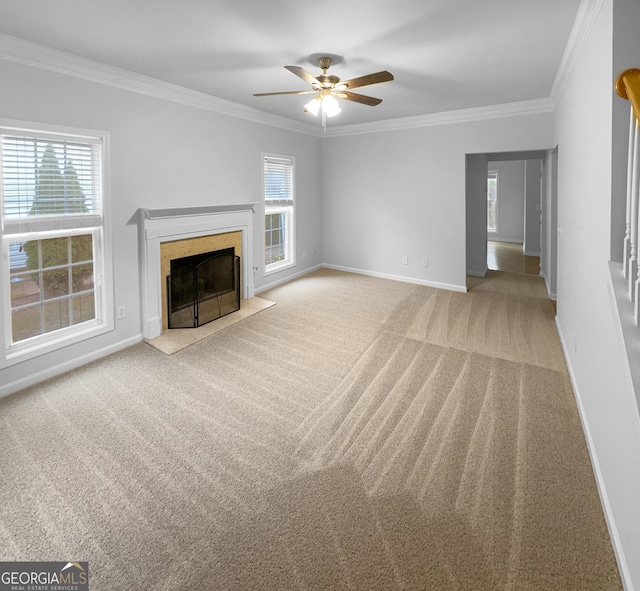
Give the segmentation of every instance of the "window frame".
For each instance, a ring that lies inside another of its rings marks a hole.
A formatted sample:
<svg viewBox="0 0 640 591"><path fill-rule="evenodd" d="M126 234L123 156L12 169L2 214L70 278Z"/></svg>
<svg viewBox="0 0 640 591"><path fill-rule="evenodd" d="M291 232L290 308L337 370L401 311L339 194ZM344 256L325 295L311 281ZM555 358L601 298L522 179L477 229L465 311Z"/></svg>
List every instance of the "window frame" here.
<svg viewBox="0 0 640 591"><path fill-rule="evenodd" d="M266 237L266 216L272 214L285 214L285 239L284 239L286 255L284 259L270 264L264 263L264 276L273 274L296 265L295 250L296 237L295 232L295 157L285 155L269 153L262 153L262 191L264 210L264 214L262 218L262 235L264 244ZM279 160L289 164L291 168L291 193L289 198L283 199L268 199L266 177L267 173L266 166L268 159ZM263 261L265 261L266 249L266 243L263 250Z"/></svg>
<svg viewBox="0 0 640 591"><path fill-rule="evenodd" d="M6 367L47 354L114 330L115 326L111 229L110 218L110 185L109 132L48 124L11 120L0 118L0 135L34 138L62 142L90 143L97 146L97 155L100 171L99 185L101 211L86 216L60 215L44 216L27 221L4 220L4 184L2 174L2 160L0 157L0 243L2 288L0 292L0 306L4 327L0 357L0 367ZM18 341L13 344L10 275L11 277L10 243L28 239L41 240L56 237L71 236L90 233L93 238L93 270L95 306L96 310L95 318Z"/></svg>

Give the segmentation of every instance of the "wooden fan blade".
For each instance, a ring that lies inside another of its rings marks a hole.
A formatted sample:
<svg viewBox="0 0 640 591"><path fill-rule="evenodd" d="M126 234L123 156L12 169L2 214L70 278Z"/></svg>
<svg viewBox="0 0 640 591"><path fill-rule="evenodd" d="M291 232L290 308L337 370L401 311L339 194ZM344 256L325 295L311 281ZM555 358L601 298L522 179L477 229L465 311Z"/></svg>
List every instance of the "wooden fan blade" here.
<svg viewBox="0 0 640 591"><path fill-rule="evenodd" d="M348 89L386 82L394 80L393 75L387 71L382 71L371 74L341 82L340 85L346 85Z"/></svg>
<svg viewBox="0 0 640 591"><path fill-rule="evenodd" d="M343 91L334 94L338 97L370 106L375 106L381 103L382 99L372 97L360 94Z"/></svg>
<svg viewBox="0 0 640 591"><path fill-rule="evenodd" d="M313 86L321 86L320 82L311 74L303 68L298 66L283 66L288 70L298 76L304 80L309 84Z"/></svg>
<svg viewBox="0 0 640 591"><path fill-rule="evenodd" d="M258 93L254 93L253 96L264 96L287 95L295 95L312 94L318 92L315 90L303 90L299 91L284 91L280 92Z"/></svg>

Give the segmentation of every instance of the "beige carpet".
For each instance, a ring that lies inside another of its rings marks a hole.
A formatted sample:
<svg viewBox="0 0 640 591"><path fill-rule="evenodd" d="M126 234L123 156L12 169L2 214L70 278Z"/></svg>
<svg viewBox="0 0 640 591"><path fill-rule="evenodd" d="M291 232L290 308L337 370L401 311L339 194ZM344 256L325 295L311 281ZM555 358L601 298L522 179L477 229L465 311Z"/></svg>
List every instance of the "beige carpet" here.
<svg viewBox="0 0 640 591"><path fill-rule="evenodd" d="M164 353L169 355L177 352L247 318L275 304L276 303L257 296L240 302L240 310L221 317L216 320L195 328L166 330L160 335L146 342Z"/></svg>
<svg viewBox="0 0 640 591"><path fill-rule="evenodd" d="M553 312L540 278L495 273L472 281L467 295L356 275L322 270L261 295L279 303L169 357L145 343L0 401L0 560L89 560L91 589L213 589L512 590L613 590L621 587L569 381L553 325Z"/></svg>

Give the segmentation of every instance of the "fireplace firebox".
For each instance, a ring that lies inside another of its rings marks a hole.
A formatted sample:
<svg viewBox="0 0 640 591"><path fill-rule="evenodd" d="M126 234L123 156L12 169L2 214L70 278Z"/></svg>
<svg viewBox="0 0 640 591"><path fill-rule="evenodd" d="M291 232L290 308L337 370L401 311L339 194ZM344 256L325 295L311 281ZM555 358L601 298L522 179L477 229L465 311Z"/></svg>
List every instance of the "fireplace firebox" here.
<svg viewBox="0 0 640 591"><path fill-rule="evenodd" d="M168 328L196 328L240 309L240 257L236 256L234 247L221 250L189 256L172 260L170 264L170 274L167 279Z"/></svg>

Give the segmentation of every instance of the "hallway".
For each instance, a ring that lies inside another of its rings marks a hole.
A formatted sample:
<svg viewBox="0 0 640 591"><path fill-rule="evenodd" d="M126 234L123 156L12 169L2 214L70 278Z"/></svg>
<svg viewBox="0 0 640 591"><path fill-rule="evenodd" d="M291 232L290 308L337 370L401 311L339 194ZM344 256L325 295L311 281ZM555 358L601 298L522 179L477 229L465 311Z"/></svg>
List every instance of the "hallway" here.
<svg viewBox="0 0 640 591"><path fill-rule="evenodd" d="M487 267L491 270L539 275L540 271L540 257L536 256L527 256L523 254L523 245L519 243L513 243L493 241L487 241Z"/></svg>

